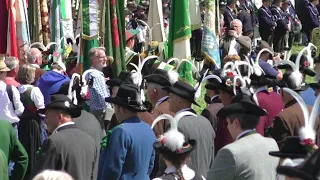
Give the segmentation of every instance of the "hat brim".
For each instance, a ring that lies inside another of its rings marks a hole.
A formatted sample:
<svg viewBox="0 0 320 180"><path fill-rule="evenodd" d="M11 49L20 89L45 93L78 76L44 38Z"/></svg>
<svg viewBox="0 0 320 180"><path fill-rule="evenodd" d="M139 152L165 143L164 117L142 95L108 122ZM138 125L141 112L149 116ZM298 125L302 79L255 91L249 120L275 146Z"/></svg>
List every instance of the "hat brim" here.
<svg viewBox="0 0 320 180"><path fill-rule="evenodd" d="M232 104L231 104L222 108L217 114L217 117L222 118L224 118L228 116L228 115L240 113L246 113L259 116L264 116L269 114L264 110L258 106L248 103L234 103Z"/></svg>
<svg viewBox="0 0 320 180"><path fill-rule="evenodd" d="M166 91L174 94L187 100L200 107L200 106L194 99L194 98L189 97L191 96L187 96L181 93L181 89L180 91L179 89L172 86L169 86L162 88Z"/></svg>
<svg viewBox="0 0 320 180"><path fill-rule="evenodd" d="M104 100L107 102L121 106L135 112L145 112L149 109L143 105L144 104L138 105L130 105L126 102L125 102L117 97L108 97Z"/></svg>
<svg viewBox="0 0 320 180"><path fill-rule="evenodd" d="M303 71L303 73L309 76L313 77L317 74L315 72L308 68L305 68Z"/></svg>
<svg viewBox="0 0 320 180"><path fill-rule="evenodd" d="M61 106L60 102L51 102L53 103L49 103L46 108L42 109L39 109L37 112L41 114L45 114L46 111L50 109L54 109L63 110L69 114L72 118L76 118L80 116L81 114L81 108L73 104L72 105L71 103L69 108L65 108Z"/></svg>
<svg viewBox="0 0 320 180"><path fill-rule="evenodd" d="M270 154L268 155L281 158L292 158L290 159L299 158L306 158L307 156L307 154L298 154L288 153L284 153L280 151L273 151L268 153Z"/></svg>
<svg viewBox="0 0 320 180"><path fill-rule="evenodd" d="M219 87L215 84L211 83L207 83L205 86L206 89L213 90L217 90L218 88Z"/></svg>
<svg viewBox="0 0 320 180"><path fill-rule="evenodd" d="M164 145L159 142L158 141L153 144L153 146L156 152L160 153L161 154L171 154L182 155L187 153L191 153L196 147L196 141L194 140L189 140L188 143L188 145L183 147L183 148L178 151L173 152L167 148L163 146Z"/></svg>
<svg viewBox="0 0 320 180"><path fill-rule="evenodd" d="M164 86L172 86L172 85L169 80L165 77L161 75L157 74L151 74L144 77L144 79L148 82L150 82Z"/></svg>
<svg viewBox="0 0 320 180"><path fill-rule="evenodd" d="M0 72L8 72L12 70L7 67L0 69Z"/></svg>
<svg viewBox="0 0 320 180"><path fill-rule="evenodd" d="M304 85L297 89L291 89L297 92L305 91L308 90L309 86L310 85L305 84L307 85ZM277 86L281 88L290 88L286 86L285 85L281 84L279 84L278 82Z"/></svg>
<svg viewBox="0 0 320 180"><path fill-rule="evenodd" d="M312 89L317 90L315 89L320 89L320 83L310 83L309 85Z"/></svg>
<svg viewBox="0 0 320 180"><path fill-rule="evenodd" d="M120 86L121 82L121 79L117 78L112 78L114 79L111 79L107 81L106 82L106 83L109 87Z"/></svg>
<svg viewBox="0 0 320 180"><path fill-rule="evenodd" d="M299 169L295 167L285 166L281 166L277 168L277 173L280 174L290 177L301 178L299 179L308 180L318 180L318 178L316 177L314 177L307 173L302 171Z"/></svg>

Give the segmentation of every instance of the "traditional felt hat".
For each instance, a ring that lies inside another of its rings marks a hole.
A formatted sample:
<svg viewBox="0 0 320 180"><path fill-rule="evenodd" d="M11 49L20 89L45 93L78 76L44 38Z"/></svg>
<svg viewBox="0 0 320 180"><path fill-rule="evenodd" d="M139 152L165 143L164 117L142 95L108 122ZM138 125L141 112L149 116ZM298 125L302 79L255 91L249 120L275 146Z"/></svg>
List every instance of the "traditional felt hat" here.
<svg viewBox="0 0 320 180"><path fill-rule="evenodd" d="M289 177L300 178L298 179L309 180L318 180L320 175L320 149L315 152L307 159L301 164L296 167L286 166L281 166L277 168L277 173L280 174L285 175Z"/></svg>
<svg viewBox="0 0 320 180"><path fill-rule="evenodd" d="M320 89L320 80L316 83L313 83L307 84L314 90Z"/></svg>
<svg viewBox="0 0 320 180"><path fill-rule="evenodd" d="M269 43L263 40L259 40L258 42L257 40L257 44L256 51L258 52L265 48L267 49L273 53L274 53L274 51L270 45L268 44ZM267 1L269 0L264 0Z"/></svg>
<svg viewBox="0 0 320 180"><path fill-rule="evenodd" d="M133 83L131 77L131 73L127 71L124 71L120 72L119 76L115 78L113 78L107 81L106 84L110 87L116 86L120 86L122 84L128 84Z"/></svg>
<svg viewBox="0 0 320 180"><path fill-rule="evenodd" d="M5 72L12 71L6 66L5 59L4 55L0 55L0 72Z"/></svg>
<svg viewBox="0 0 320 180"><path fill-rule="evenodd" d="M73 118L76 118L80 116L81 114L81 108L76 105L72 103L71 99L69 99L66 95L60 94L55 94L50 97L50 100L48 104L47 102L46 108L43 110L39 110L39 113L44 113L43 111L50 109L54 109L63 110L67 113Z"/></svg>
<svg viewBox="0 0 320 180"><path fill-rule="evenodd" d="M274 84L275 81L273 81L277 78L275 76L271 76L265 75L257 76L256 74L252 74L250 77L251 81L251 85L262 86L269 85L267 86Z"/></svg>
<svg viewBox="0 0 320 180"><path fill-rule="evenodd" d="M126 37L126 41L127 41L139 33L140 31L136 29L129 29L131 30L126 30L125 33Z"/></svg>
<svg viewBox="0 0 320 180"><path fill-rule="evenodd" d="M277 83L277 87L278 86L281 88L287 88L291 89L295 91L304 91L308 89L310 87L305 83L301 83L301 84L294 82L297 80L293 78L292 75L293 72L287 72L283 74L283 76L282 80Z"/></svg>
<svg viewBox="0 0 320 180"><path fill-rule="evenodd" d="M172 85L174 86L168 86L163 88L163 89L180 97L181 97L198 106L200 106L195 100L195 95L196 91L192 86L185 82L181 81L177 81L177 82Z"/></svg>
<svg viewBox="0 0 320 180"><path fill-rule="evenodd" d="M224 107L217 113L217 117L223 118L228 116L228 115L240 113L245 113L260 116L264 116L268 114L267 112L258 106L257 106L252 97L242 93L240 93L238 94L232 98L231 104Z"/></svg>
<svg viewBox="0 0 320 180"><path fill-rule="evenodd" d="M195 149L196 145L196 141L191 139L186 139L184 135L180 132L178 130L178 123L182 117L189 116L198 116L192 112L186 111L178 114L174 117L168 114L163 114L157 117L152 124L151 127L152 128L161 120L162 120L166 119L170 121L170 129L168 130L162 135L159 138L153 145L155 150L161 154L165 155L166 156L177 156L192 152Z"/></svg>
<svg viewBox="0 0 320 180"><path fill-rule="evenodd" d="M291 136L293 137L287 137L284 142L284 144L280 151L275 151L269 152L269 155L282 158L289 158L293 159L298 158L305 158L308 156L308 152L304 145L301 142L300 137L296 136Z"/></svg>
<svg viewBox="0 0 320 180"><path fill-rule="evenodd" d="M178 76L180 75L174 71L167 71L160 69L156 69L153 73L144 77L144 78L147 82L151 82L157 84L158 84L165 87L168 86L173 86L171 85L178 81Z"/></svg>
<svg viewBox="0 0 320 180"><path fill-rule="evenodd" d="M141 91L139 87L138 87L134 84L121 84L117 93L116 97L108 97L106 98L106 102L116 104L132 111L139 112L144 112L148 110L147 107L145 107L141 98Z"/></svg>
<svg viewBox="0 0 320 180"><path fill-rule="evenodd" d="M308 61L308 58L304 55L302 54L300 61L299 70L302 71L303 71L303 73L308 75L309 76L314 77L316 75L314 71L309 68L310 64ZM291 55L291 56L289 60L293 62L295 62L298 56L298 54L295 54ZM289 69L291 68L290 65L279 65L278 68L281 69Z"/></svg>

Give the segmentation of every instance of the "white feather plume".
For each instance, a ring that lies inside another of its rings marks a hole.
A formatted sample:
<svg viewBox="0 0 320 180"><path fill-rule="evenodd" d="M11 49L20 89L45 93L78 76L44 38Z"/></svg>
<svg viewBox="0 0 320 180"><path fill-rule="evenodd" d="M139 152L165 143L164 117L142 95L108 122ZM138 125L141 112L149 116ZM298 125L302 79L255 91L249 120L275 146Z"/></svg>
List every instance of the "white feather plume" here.
<svg viewBox="0 0 320 180"><path fill-rule="evenodd" d="M296 101L297 101L301 108L303 113L304 121L305 124L304 127L300 128L299 132L299 136L301 140L309 139L309 138L313 140L313 142L315 142L316 134L314 128L314 124L313 119L315 119L316 118L320 101L320 99L318 96L317 98L317 102L315 102L315 107L313 107L317 109L313 109L310 118L309 115L309 111L307 106L301 96L294 91L288 88L283 88L284 91L292 95ZM319 104L316 104L317 103Z"/></svg>
<svg viewBox="0 0 320 180"><path fill-rule="evenodd" d="M168 73L169 81L172 85L176 83L177 82L179 78L179 74L175 71L173 70L171 70L166 73Z"/></svg>
<svg viewBox="0 0 320 180"><path fill-rule="evenodd" d="M235 69L235 64L232 62L226 62L228 63L224 63L226 64L224 65L220 75L221 77L225 77L227 74L227 72L231 72L229 71L233 72L237 69Z"/></svg>
<svg viewBox="0 0 320 180"><path fill-rule="evenodd" d="M178 124L181 118L185 116L190 116L188 115L196 116L194 113L187 111L179 113L173 118L171 115L167 114L163 114L157 117L152 124L151 127L152 129L155 125L155 124L162 120L166 119L170 121L170 129L161 136L161 140L160 141L164 143L162 144L170 150L174 152L182 148L184 143L185 143L185 138L183 134L178 131Z"/></svg>
<svg viewBox="0 0 320 180"><path fill-rule="evenodd" d="M194 88L196 90L195 97L197 100L201 95L201 88L203 81L203 80L206 76L209 70L210 69L207 69L204 74L202 80L201 78L200 82L198 82Z"/></svg>
<svg viewBox="0 0 320 180"><path fill-rule="evenodd" d="M35 42L31 44L29 48L30 49L37 45L38 45L38 46L41 50L46 51L47 49L42 43L38 42Z"/></svg>
<svg viewBox="0 0 320 180"><path fill-rule="evenodd" d="M70 100L73 101L74 104L77 105L77 99L75 90L73 91L72 92L73 83L76 77L78 77L80 81L81 78L79 74L75 73L74 73L71 78L68 89L68 95L67 95Z"/></svg>

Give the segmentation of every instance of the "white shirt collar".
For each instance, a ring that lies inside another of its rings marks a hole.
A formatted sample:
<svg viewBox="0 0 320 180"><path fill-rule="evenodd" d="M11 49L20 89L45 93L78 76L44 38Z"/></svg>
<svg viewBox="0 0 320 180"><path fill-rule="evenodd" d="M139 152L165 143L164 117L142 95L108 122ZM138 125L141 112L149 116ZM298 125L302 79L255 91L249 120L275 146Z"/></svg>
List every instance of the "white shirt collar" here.
<svg viewBox="0 0 320 180"><path fill-rule="evenodd" d="M218 95L216 95L212 97L211 100L212 101L216 98L220 96Z"/></svg>
<svg viewBox="0 0 320 180"><path fill-rule="evenodd" d="M183 165L181 169L183 176L186 179L193 179L195 175L195 172L186 165ZM175 166L168 166L165 171L166 174L172 173L176 173L177 171Z"/></svg>
<svg viewBox="0 0 320 180"><path fill-rule="evenodd" d="M37 68L39 68L41 67L37 64L30 64L33 66Z"/></svg>
<svg viewBox="0 0 320 180"><path fill-rule="evenodd" d="M161 98L160 98L155 105L155 109L157 107L164 101L168 98L169 98L169 96L165 96Z"/></svg>
<svg viewBox="0 0 320 180"><path fill-rule="evenodd" d="M28 85L30 84L21 85L21 83L18 87L19 92L22 93L23 93L27 90L28 90L29 87L33 87L33 85Z"/></svg>
<svg viewBox="0 0 320 180"><path fill-rule="evenodd" d="M62 127L73 124L76 124L73 122L69 122L62 124L57 127L53 132L53 133L57 133L58 131L57 130Z"/></svg>
<svg viewBox="0 0 320 180"><path fill-rule="evenodd" d="M186 108L182 109L175 114L177 115L179 113L186 111L192 110L192 108Z"/></svg>
<svg viewBox="0 0 320 180"><path fill-rule="evenodd" d="M242 136L247 133L253 131L253 129L248 129L250 130L246 130L242 132L237 136L236 140L237 140Z"/></svg>

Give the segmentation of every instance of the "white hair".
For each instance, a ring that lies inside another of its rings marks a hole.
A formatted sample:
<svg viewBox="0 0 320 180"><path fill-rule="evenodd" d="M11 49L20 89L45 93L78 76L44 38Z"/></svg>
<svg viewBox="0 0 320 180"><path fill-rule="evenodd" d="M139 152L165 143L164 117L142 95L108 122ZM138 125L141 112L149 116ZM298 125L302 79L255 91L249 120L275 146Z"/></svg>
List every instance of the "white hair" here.
<svg viewBox="0 0 320 180"><path fill-rule="evenodd" d="M105 53L106 49L103 47L93 47L95 48L91 48L89 52L89 57L91 61L93 58L98 56L98 52L100 51L104 51Z"/></svg>
<svg viewBox="0 0 320 180"><path fill-rule="evenodd" d="M6 57L5 62L6 66L11 70L15 70L14 69L18 68L19 64L19 60L15 57L9 56L11 57Z"/></svg>
<svg viewBox="0 0 320 180"><path fill-rule="evenodd" d="M60 171L48 170L46 170L40 173L31 180L74 180L70 175L64 172Z"/></svg>
<svg viewBox="0 0 320 180"><path fill-rule="evenodd" d="M232 20L230 24L231 28L233 28L233 24L235 24L235 23L240 25L242 28L243 26L242 22L238 19L233 19L235 20Z"/></svg>
<svg viewBox="0 0 320 180"><path fill-rule="evenodd" d="M37 58L41 55L41 51L39 49L35 48L31 48L27 53L26 63L32 64L36 63Z"/></svg>

